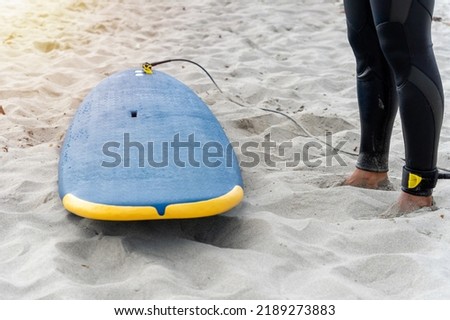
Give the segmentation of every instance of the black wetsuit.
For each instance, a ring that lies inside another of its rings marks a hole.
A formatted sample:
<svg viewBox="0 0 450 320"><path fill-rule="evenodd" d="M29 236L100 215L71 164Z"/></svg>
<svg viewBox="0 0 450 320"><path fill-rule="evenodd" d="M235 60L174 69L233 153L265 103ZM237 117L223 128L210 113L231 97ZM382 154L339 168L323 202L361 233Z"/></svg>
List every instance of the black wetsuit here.
<svg viewBox="0 0 450 320"><path fill-rule="evenodd" d="M431 25L434 0L344 0L348 31L348 38L357 61L357 90L361 123L361 136L360 153L357 163L358 168L369 171L382 172L388 171L388 155L393 123L399 104L404 136L406 164L403 171L402 189L413 195L430 196L437 180L437 153L440 131L443 117L444 99L441 80L432 48L431 33Z"/></svg>

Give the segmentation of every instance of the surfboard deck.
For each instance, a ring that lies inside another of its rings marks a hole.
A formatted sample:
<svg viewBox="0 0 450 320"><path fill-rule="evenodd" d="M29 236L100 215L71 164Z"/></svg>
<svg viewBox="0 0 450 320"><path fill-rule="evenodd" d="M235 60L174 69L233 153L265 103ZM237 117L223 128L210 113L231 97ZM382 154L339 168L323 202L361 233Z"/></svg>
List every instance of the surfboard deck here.
<svg viewBox="0 0 450 320"><path fill-rule="evenodd" d="M97 85L82 102L66 134L60 157L59 170L59 193L65 208L74 214L91 219L124 221L130 220L178 219L203 217L219 214L229 210L239 204L243 197L243 185L238 162L232 147L221 126L204 102L188 87L165 73L156 71L152 74L145 74L140 70L130 69L112 75Z"/></svg>

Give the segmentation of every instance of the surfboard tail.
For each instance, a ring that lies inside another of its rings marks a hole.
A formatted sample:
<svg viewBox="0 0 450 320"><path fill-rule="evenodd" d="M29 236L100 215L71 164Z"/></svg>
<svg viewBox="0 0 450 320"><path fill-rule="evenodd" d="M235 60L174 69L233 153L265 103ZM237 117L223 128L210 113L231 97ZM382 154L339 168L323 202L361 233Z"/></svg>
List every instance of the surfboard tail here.
<svg viewBox="0 0 450 320"><path fill-rule="evenodd" d="M163 214L159 214L156 208L152 206L121 206L95 203L81 199L70 193L65 195L62 201L65 208L69 211L81 217L98 220L117 221L161 220L174 219L185 219L198 218L212 216L223 213L230 210L239 204L242 200L244 196L244 192L241 186L237 185L227 193L218 197L195 202L179 203L171 204L167 205Z"/></svg>

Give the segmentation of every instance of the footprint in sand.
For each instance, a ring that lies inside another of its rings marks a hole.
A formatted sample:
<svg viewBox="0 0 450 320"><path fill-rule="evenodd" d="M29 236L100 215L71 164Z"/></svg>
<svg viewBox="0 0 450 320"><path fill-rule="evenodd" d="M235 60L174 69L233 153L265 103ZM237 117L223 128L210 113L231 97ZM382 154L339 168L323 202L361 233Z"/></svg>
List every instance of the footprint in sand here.
<svg viewBox="0 0 450 320"><path fill-rule="evenodd" d="M258 135L262 133L267 129L272 126L280 123L286 121L282 117L275 114L266 114L268 115L263 115L230 121L230 126L240 130L244 131L248 134L254 134Z"/></svg>

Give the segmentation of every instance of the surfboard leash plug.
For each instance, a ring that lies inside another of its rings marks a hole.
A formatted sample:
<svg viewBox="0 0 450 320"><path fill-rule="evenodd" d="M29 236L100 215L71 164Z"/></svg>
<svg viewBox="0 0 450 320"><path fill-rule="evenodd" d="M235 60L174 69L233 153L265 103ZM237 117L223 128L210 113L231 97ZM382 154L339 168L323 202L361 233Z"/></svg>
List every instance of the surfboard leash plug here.
<svg viewBox="0 0 450 320"><path fill-rule="evenodd" d="M144 73L148 74L152 74L153 72L154 71L152 69L153 65L147 62L146 62L142 64L142 68L144 72Z"/></svg>

